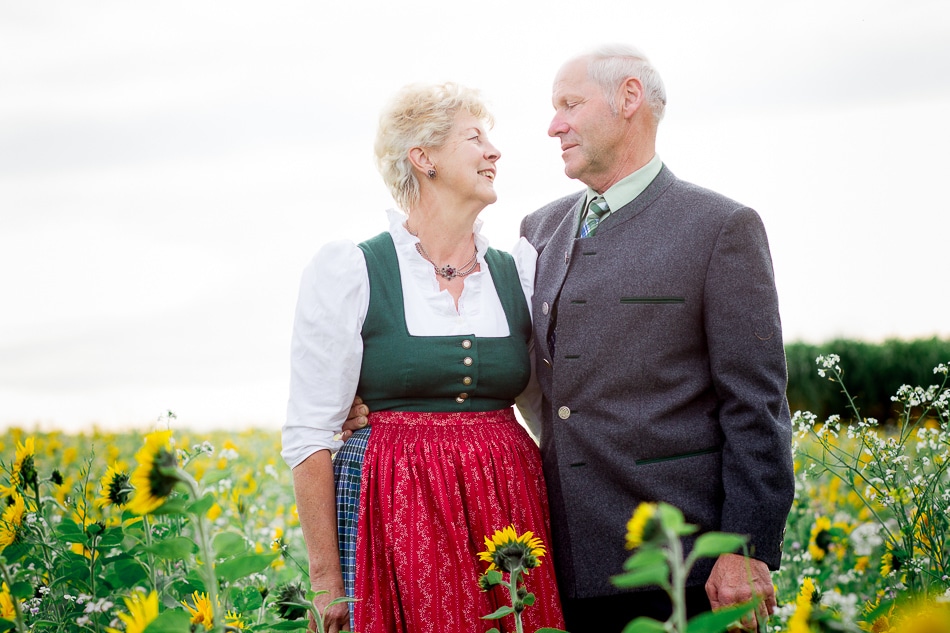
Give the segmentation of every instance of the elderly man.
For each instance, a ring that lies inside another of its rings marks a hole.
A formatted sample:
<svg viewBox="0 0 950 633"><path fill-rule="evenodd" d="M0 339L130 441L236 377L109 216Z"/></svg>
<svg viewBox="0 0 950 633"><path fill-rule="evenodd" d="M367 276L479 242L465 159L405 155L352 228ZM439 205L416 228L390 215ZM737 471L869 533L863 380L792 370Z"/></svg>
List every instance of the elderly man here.
<svg viewBox="0 0 950 633"><path fill-rule="evenodd" d="M539 253L533 308L537 374L542 393L540 442L552 514L554 560L570 632L619 631L636 616L667 619L671 605L661 589L622 593L610 583L629 554L623 547L626 522L641 501L664 501L682 509L687 520L703 529L747 534L752 558L730 553L698 564L689 576L687 595L690 615L759 595L764 599L748 626L765 620L776 605L769 571L780 564L784 525L794 495L790 419L786 397L786 369L776 291L766 234L757 212L723 196L677 179L656 154L654 142L666 101L662 80L646 58L635 49L613 45L571 60L560 69L553 86L554 115L547 134L560 140L566 175L588 185L586 190L553 202L523 219L522 231Z"/></svg>

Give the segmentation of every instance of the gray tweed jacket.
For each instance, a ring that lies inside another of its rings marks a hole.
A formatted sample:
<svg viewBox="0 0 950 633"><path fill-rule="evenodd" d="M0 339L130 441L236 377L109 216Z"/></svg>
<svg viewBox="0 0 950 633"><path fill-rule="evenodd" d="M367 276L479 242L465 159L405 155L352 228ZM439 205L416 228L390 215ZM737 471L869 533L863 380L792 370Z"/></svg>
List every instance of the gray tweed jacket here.
<svg viewBox="0 0 950 633"><path fill-rule="evenodd" d="M790 417L785 393L787 377L776 290L766 234L758 213L720 195L677 179L665 166L641 196L606 218L592 238L575 239L584 192L559 199L523 219L521 231L539 252L533 310L538 379L543 393L541 449L552 514L553 558L564 598L585 598L619 593L609 582L631 553L624 549L626 524L639 501L665 501L682 509L687 520L705 531L718 530L749 535L752 554L776 570L780 562L784 527L794 494ZM693 570L688 584L704 584L714 561L709 558Z"/></svg>

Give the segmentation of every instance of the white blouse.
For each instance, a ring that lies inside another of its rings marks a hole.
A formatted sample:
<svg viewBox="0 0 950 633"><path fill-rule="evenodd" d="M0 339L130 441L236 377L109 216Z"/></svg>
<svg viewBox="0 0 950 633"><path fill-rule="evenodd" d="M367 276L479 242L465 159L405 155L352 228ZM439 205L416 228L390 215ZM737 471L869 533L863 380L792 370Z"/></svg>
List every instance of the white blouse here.
<svg viewBox="0 0 950 633"><path fill-rule="evenodd" d="M344 444L337 439L355 397L360 373L363 348L361 330L369 305L369 280L363 252L351 241L335 241L323 246L304 270L301 280L291 342L291 377L287 417L282 429L282 457L292 469L318 450L337 451ZM484 258L489 242L480 233L481 221L477 220L474 227L480 270L467 275L457 309L451 294L440 289L431 264L420 256L415 246L419 240L408 232L404 225L407 216L391 208L388 213L401 278L407 327L412 336L448 336L470 334L481 337L505 337L510 333L506 317ZM530 310L538 252L522 237L512 251L524 294ZM516 401L530 430L537 435L536 421L540 395L532 365L531 383Z"/></svg>

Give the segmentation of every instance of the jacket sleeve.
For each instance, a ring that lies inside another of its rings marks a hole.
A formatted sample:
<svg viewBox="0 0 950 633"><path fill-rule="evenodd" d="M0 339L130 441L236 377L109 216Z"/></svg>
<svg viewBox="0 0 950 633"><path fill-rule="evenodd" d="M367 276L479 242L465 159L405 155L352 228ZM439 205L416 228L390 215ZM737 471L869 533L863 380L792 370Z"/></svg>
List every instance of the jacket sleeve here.
<svg viewBox="0 0 950 633"><path fill-rule="evenodd" d="M772 263L764 227L757 213L750 208L741 208L730 215L723 224L710 259L704 293L704 318L713 384L720 404L719 416L723 437L723 474L724 498L721 530L750 536L751 555L777 569L780 563L785 523L794 497L794 477L791 447L791 423L786 396L787 372Z"/></svg>

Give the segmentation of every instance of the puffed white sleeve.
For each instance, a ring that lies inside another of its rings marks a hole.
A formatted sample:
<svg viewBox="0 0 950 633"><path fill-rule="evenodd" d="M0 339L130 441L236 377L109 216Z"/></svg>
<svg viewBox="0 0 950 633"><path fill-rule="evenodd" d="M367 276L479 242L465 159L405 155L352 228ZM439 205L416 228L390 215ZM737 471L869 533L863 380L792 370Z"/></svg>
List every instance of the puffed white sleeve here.
<svg viewBox="0 0 950 633"><path fill-rule="evenodd" d="M529 353L531 368L530 380L524 391L515 399L516 405L528 429L535 438L539 438L540 430L540 419L542 403L542 395L536 376L534 346L535 342L533 334L529 344ZM530 315L531 310L538 254L536 249L522 236L511 251L519 276L521 284L528 306Z"/></svg>
<svg viewBox="0 0 950 633"><path fill-rule="evenodd" d="M369 284L365 260L362 252L354 243L341 241L327 244L315 255L302 274L291 340L291 366L290 389L286 420L282 428L282 457L290 468L294 468L318 450L338 451L343 443L334 438L341 430L354 398L360 374L363 348L361 330L368 308Z"/></svg>

